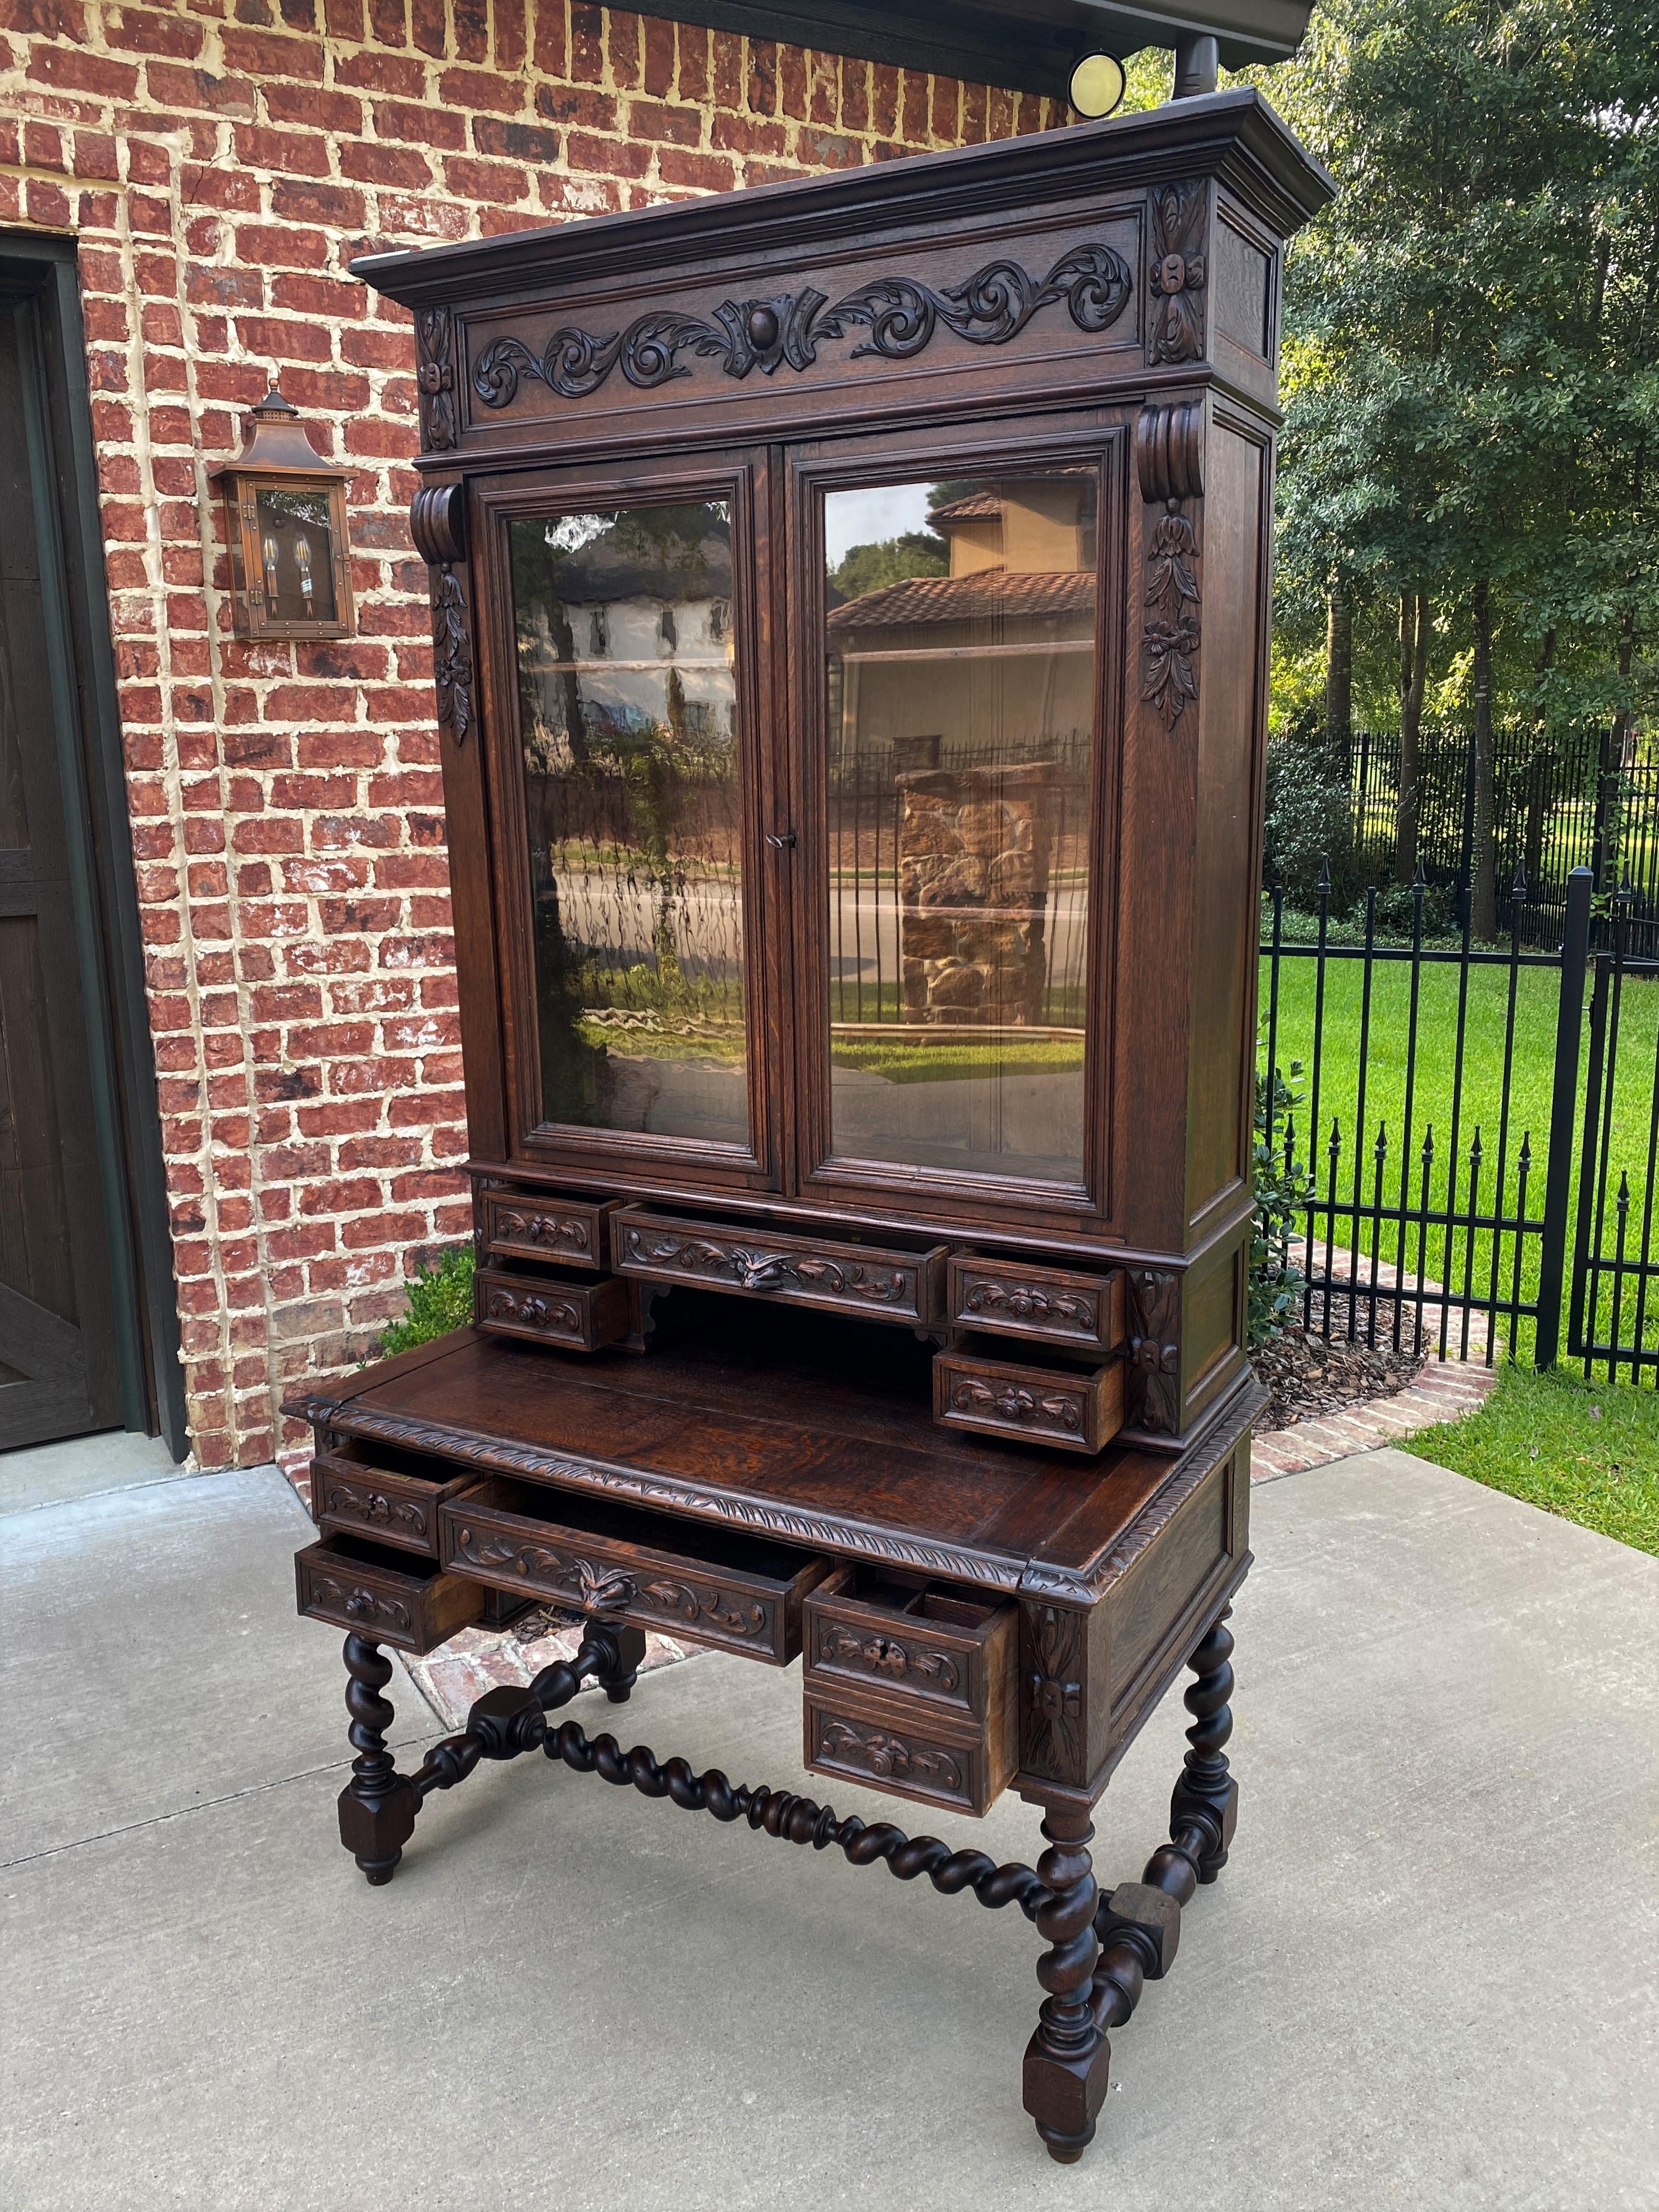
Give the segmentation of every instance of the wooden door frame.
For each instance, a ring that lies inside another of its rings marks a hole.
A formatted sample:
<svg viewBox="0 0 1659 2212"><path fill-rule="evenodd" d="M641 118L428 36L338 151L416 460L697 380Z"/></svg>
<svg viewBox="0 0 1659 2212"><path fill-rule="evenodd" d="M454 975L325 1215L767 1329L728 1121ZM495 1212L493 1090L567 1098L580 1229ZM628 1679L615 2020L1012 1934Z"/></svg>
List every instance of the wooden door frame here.
<svg viewBox="0 0 1659 2212"><path fill-rule="evenodd" d="M36 312L53 520L58 557L73 699L58 737L75 745L83 819L67 826L84 863L90 942L81 946L90 1050L112 1109L99 1142L105 1182L123 1201L111 1211L109 1261L121 1358L124 1425L163 1437L176 1460L188 1449L168 1206L105 568L76 243L71 237L0 232L0 290L31 298Z"/></svg>

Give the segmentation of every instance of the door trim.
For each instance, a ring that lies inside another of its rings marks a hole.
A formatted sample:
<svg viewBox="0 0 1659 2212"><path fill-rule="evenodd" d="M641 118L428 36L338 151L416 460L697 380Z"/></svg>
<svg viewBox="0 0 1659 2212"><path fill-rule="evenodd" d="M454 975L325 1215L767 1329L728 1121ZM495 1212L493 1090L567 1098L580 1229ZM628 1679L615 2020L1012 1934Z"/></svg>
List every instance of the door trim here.
<svg viewBox="0 0 1659 2212"><path fill-rule="evenodd" d="M80 830L91 940L82 950L91 1053L106 1073L113 1114L100 1138L106 1176L125 1200L111 1231L112 1291L131 1357L122 1363L125 1425L163 1436L176 1460L189 1449L161 1134L97 492L96 463L74 239L0 232L0 289L33 301L40 341L40 390L51 481L41 488L54 529L71 691L58 740L73 747L83 811L68 832Z"/></svg>

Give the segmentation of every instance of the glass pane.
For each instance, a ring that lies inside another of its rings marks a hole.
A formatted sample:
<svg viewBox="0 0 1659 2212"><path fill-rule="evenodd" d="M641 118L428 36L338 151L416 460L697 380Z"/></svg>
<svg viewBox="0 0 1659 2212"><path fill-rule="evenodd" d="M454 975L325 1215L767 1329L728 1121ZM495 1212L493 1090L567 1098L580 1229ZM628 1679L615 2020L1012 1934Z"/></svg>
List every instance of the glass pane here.
<svg viewBox="0 0 1659 2212"><path fill-rule="evenodd" d="M278 619L333 622L336 613L328 493L323 489L258 488L256 494L264 587L269 617Z"/></svg>
<svg viewBox="0 0 1659 2212"><path fill-rule="evenodd" d="M740 884L740 819L729 506L720 501L514 520L510 536L535 945L543 1109L546 1121L745 1145L749 1142Z"/></svg>
<svg viewBox="0 0 1659 2212"><path fill-rule="evenodd" d="M836 1156L1078 1183L1083 1177L1090 755L1094 720L1097 474L1091 467L998 478L906 483L830 494L825 498L832 1147Z"/></svg>

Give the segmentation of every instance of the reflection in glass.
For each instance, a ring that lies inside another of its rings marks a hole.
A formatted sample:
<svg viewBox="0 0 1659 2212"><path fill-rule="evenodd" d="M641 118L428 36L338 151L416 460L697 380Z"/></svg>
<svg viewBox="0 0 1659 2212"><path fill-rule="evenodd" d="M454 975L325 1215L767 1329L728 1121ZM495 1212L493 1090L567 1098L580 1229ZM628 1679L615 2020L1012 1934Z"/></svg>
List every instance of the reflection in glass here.
<svg viewBox="0 0 1659 2212"><path fill-rule="evenodd" d="M256 495L267 617L272 619L332 623L337 619L329 500L326 489L261 486Z"/></svg>
<svg viewBox="0 0 1659 2212"><path fill-rule="evenodd" d="M1089 779L1095 696L1097 474L1091 467L1000 478L899 483L825 496L832 1148L836 1156L1079 1184L1083 1179Z"/></svg>
<svg viewBox="0 0 1659 2212"><path fill-rule="evenodd" d="M746 1145L748 1139L740 890L740 819L729 507L721 501L515 520L509 526L534 931L543 1112L547 1121Z"/></svg>

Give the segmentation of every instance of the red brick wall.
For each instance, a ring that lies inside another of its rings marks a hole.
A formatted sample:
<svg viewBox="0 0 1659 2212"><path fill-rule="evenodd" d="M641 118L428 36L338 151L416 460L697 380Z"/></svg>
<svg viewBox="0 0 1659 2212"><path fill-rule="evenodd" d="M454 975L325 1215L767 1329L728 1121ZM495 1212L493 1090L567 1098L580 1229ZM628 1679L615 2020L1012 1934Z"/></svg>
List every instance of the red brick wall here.
<svg viewBox="0 0 1659 2212"><path fill-rule="evenodd" d="M483 234L1050 125L1054 104L562 0L207 0L151 9L86 0L0 0L0 222L77 234L112 611L163 1121L190 1421L201 1465L254 1464L302 1437L276 1410L285 1385L359 1358L395 1313L416 1254L469 1228L443 811L430 708L426 579L406 533L416 432L409 319L345 276L355 253ZM336 645L252 646L232 638L223 544L206 471L238 448L240 418L276 373L326 457L348 461L358 637Z"/></svg>

